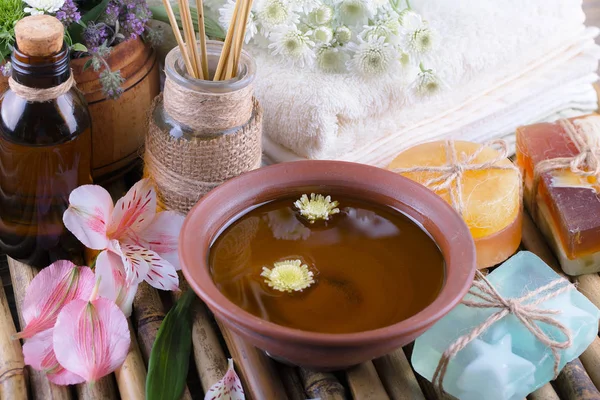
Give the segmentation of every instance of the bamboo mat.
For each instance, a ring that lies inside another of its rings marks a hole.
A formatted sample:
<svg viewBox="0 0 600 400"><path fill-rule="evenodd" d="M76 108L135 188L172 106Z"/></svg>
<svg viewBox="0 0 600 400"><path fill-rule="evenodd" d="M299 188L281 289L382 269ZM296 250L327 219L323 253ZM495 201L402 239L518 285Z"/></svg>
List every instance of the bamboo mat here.
<svg viewBox="0 0 600 400"><path fill-rule="evenodd" d="M283 365L273 361L262 352L246 343L233 333L219 326L205 306L199 300L195 306L193 332L194 343L190 371L183 399L203 399L205 390L218 380L225 371L227 357L233 357L236 369L243 381L247 399L262 400L302 400L310 398L325 400L355 399L360 400L447 400L438 398L432 389L431 384L416 374L409 363L412 344L383 357L337 373L321 373ZM74 399L143 399L147 362L157 330L166 312L176 299L166 292L160 292L145 284L141 285L134 303L134 311L130 320L132 331L132 346L124 365L113 374L96 383L93 387L84 384L69 388L51 385L43 375L23 365L20 344L9 339L20 326L19 306L27 286L38 271L28 266L3 257L0 263L0 277L2 281L0 296L0 399ZM579 358L568 364L556 380L528 396L528 400L600 400L600 337ZM530 218L526 215L524 220L522 248L534 252L557 270L557 262ZM579 290L600 308L600 277L597 273L574 278Z"/></svg>

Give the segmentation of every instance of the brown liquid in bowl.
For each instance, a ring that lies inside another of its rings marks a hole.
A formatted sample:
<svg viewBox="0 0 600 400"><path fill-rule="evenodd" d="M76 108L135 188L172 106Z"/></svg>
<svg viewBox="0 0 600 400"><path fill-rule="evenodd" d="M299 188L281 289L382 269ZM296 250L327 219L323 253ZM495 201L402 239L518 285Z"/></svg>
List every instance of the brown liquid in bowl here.
<svg viewBox="0 0 600 400"><path fill-rule="evenodd" d="M267 203L251 210L230 225L211 246L209 262L213 279L219 290L236 305L259 317L277 324L302 330L327 333L348 333L365 331L388 326L411 317L433 302L444 284L444 260L438 246L421 227L399 211L350 198L332 196L339 204L340 213L331 216L329 221L309 224L297 212L293 204L297 198L288 198ZM261 274L263 267L273 268L273 263L288 259L301 259L314 274L315 283L301 292L280 292L268 286Z"/></svg>

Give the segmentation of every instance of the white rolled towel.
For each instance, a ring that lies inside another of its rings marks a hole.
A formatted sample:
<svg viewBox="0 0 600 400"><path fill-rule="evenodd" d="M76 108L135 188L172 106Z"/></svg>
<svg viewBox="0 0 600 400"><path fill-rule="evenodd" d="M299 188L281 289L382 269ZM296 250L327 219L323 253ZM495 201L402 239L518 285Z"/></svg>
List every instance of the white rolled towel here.
<svg viewBox="0 0 600 400"><path fill-rule="evenodd" d="M258 65L256 92L265 109L265 155L274 162L296 159L338 159L384 165L396 154L406 147L423 141L449 137L480 141L505 136L518 125L550 118L555 114L566 115L593 111L596 107L596 99L592 84L597 78L595 74L600 53L593 41L598 32L592 28L585 29L581 0L464 0L458 1L436 0L412 0L413 6L440 34L440 45L428 62L449 86L435 98L413 98L406 83L398 79L379 79L363 80L347 75L326 74L283 67L266 54L255 52Z"/></svg>

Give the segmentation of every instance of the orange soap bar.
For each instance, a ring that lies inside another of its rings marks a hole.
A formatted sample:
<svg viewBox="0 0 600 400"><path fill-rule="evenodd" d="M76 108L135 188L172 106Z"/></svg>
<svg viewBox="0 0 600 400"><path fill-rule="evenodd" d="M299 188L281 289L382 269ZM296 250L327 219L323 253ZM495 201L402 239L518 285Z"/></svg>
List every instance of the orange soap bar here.
<svg viewBox="0 0 600 400"><path fill-rule="evenodd" d="M503 262L517 250L521 240L522 213L521 184L519 172L508 158L501 158L501 153L491 147L464 141L454 141L449 144L445 141L436 141L415 146L399 154L387 168L428 187L457 209L456 199L462 198L462 216L469 228L476 245L478 268L487 268ZM448 171L449 161L449 146L453 146L458 163L466 163L467 167L461 174L450 176ZM414 167L432 167L431 171L405 172ZM492 163L484 169L470 170L469 165L473 166ZM448 183L441 188L440 181ZM474 158L470 159L475 152L479 152ZM462 196L458 196L459 187ZM498 169L498 166L508 169ZM439 181L430 182L439 178Z"/></svg>
<svg viewBox="0 0 600 400"><path fill-rule="evenodd" d="M600 141L600 116L594 114L555 123L540 123L519 128L517 132L517 161L523 173L525 185L525 198L534 219L553 247L565 273L572 275L577 275L600 271L600 188L600 184L595 176L585 176L572 172L569 167L555 169L539 174L538 188L534 188L534 168L539 164L548 160L572 159L581 153L567 129L579 136L582 129L588 132L592 142L596 140ZM586 164L582 162L581 167L587 171Z"/></svg>

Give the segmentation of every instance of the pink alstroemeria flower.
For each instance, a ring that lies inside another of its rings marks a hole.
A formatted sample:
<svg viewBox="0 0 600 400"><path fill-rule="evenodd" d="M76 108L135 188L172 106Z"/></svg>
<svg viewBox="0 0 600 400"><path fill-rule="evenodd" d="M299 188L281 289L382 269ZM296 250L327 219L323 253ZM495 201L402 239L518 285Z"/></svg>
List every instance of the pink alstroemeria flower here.
<svg viewBox="0 0 600 400"><path fill-rule="evenodd" d="M176 270L180 269L177 252L177 244L184 217L172 211L156 212L156 195L150 180L144 179L135 184L123 198L114 205L108 192L102 187L95 185L84 185L72 191L69 200L70 204L63 216L64 225L86 246L91 249L108 251L119 257L98 257L101 263L110 262L113 269L125 272L126 288L116 289L116 292L124 291L128 293L133 290L138 283L144 280L156 288L166 290L178 290L178 278Z"/></svg>
<svg viewBox="0 0 600 400"><path fill-rule="evenodd" d="M233 359L228 359L228 369L222 379L216 383L206 392L204 400L244 400L245 398L240 379L234 369Z"/></svg>
<svg viewBox="0 0 600 400"><path fill-rule="evenodd" d="M25 364L45 373L50 381L59 385L67 385L83 383L85 379L65 369L58 361L54 352L53 343L53 329L49 329L39 333L27 340L23 346L23 352Z"/></svg>
<svg viewBox="0 0 600 400"><path fill-rule="evenodd" d="M23 318L26 324L24 329L15 336L15 338L31 338L35 335L53 327L59 313L66 304L75 299L87 299L92 292L95 282L94 273L88 267L77 267L71 261L62 260L54 263L40 271L31 282L27 289L23 303Z"/></svg>

